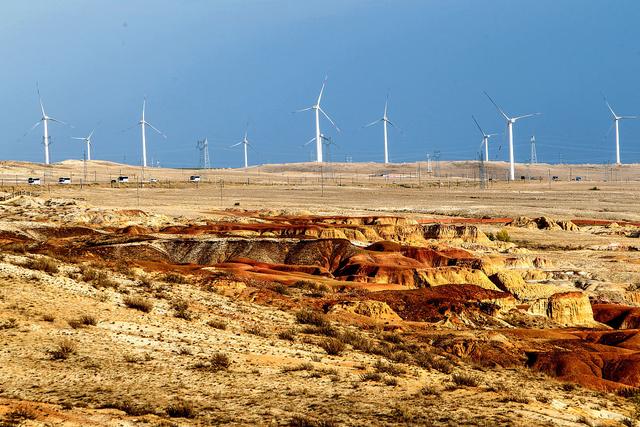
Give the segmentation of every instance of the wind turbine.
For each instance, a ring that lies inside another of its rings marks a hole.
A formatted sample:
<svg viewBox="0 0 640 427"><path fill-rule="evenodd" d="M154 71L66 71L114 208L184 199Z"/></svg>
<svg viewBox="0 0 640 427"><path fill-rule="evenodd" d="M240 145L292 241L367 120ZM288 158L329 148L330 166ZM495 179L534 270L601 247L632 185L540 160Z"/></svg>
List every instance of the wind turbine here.
<svg viewBox="0 0 640 427"><path fill-rule="evenodd" d="M86 137L72 137L72 139L84 141L86 144L87 161L91 161L91 139L95 129L93 129L90 134Z"/></svg>
<svg viewBox="0 0 640 427"><path fill-rule="evenodd" d="M31 132L34 129L42 122L43 126L43 134L44 156L45 163L46 165L50 164L50 155L49 151L50 139L48 131L48 122L50 121L66 125L68 124L64 122L49 116L45 112L45 111L39 89L39 85L36 83L37 92L41 109L42 115L41 119L33 125L31 129L27 133Z"/></svg>
<svg viewBox="0 0 640 427"><path fill-rule="evenodd" d="M486 134L482 129L477 121L473 115L472 114L472 118L475 123L477 127L480 131L483 137L482 143L481 144L484 148L484 161L489 161L488 147L489 139L494 136L498 135L497 133L491 134Z"/></svg>
<svg viewBox="0 0 640 427"><path fill-rule="evenodd" d="M245 134L244 135L243 140L229 147L232 148L238 146L242 143L244 150L244 169L248 168L248 146L251 145L248 140L247 133L248 135L248 130L245 130Z"/></svg>
<svg viewBox="0 0 640 427"><path fill-rule="evenodd" d="M396 127L394 123L390 121L387 114L388 108L388 95L387 97L384 109L383 117L377 120L366 125L365 127L369 127L381 122L383 123L384 143L384 163L387 164L389 163L388 150L388 131L387 124Z"/></svg>
<svg viewBox="0 0 640 427"><path fill-rule="evenodd" d="M620 157L619 136L619 121L627 119L638 119L638 116L620 116L615 113L605 96L605 102L611 113L613 117L615 128L616 155L616 164L620 165L621 163Z"/></svg>
<svg viewBox="0 0 640 427"><path fill-rule="evenodd" d="M138 124L141 125L142 145L143 163L143 167L147 167L146 139L146 126L148 126L166 139L166 135L145 120L146 96L143 101L142 117Z"/></svg>
<svg viewBox="0 0 640 427"><path fill-rule="evenodd" d="M320 106L321 100L326 83L328 77L325 77L317 100L316 104L310 107L295 111L296 113L305 111L314 110L315 114L315 138L308 142L316 141L316 162L323 162L322 144L322 140L320 128L320 113L322 113L336 129L339 133L341 131L336 124Z"/></svg>
<svg viewBox="0 0 640 427"><path fill-rule="evenodd" d="M521 119L539 115L542 113L535 113L523 115L522 116L510 117L500 108L488 94L489 93L485 92L484 93L505 119L507 123L507 127L509 147L509 157L510 165L509 178L511 181L515 180L515 166L514 159L513 136L513 124L517 121Z"/></svg>

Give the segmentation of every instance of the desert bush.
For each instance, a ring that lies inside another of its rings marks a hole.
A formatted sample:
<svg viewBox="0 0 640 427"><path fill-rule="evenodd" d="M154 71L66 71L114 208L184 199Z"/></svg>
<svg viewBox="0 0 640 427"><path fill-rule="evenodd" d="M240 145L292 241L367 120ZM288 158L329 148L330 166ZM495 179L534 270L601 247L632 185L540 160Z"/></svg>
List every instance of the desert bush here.
<svg viewBox="0 0 640 427"><path fill-rule="evenodd" d="M225 330L227 327L227 323L221 320L213 319L212 319L207 322L207 325L213 328L221 330Z"/></svg>
<svg viewBox="0 0 640 427"><path fill-rule="evenodd" d="M288 287L280 283L278 283L271 289L275 292L282 295L289 295L289 291Z"/></svg>
<svg viewBox="0 0 640 427"><path fill-rule="evenodd" d="M9 319L2 321L0 321L0 330L15 329L18 325L17 319L13 318L9 318Z"/></svg>
<svg viewBox="0 0 640 427"><path fill-rule="evenodd" d="M452 375L451 379L454 384L460 386L477 387L479 384L479 380L476 376L468 374L462 373L456 373Z"/></svg>
<svg viewBox="0 0 640 427"><path fill-rule="evenodd" d="M231 361L228 355L224 353L218 352L212 355L207 361L203 362L198 362L195 366L196 369L200 369L215 372L226 370L230 367Z"/></svg>
<svg viewBox="0 0 640 427"><path fill-rule="evenodd" d="M440 395L440 391L437 387L429 385L427 385L421 388L420 392L421 394L427 396L438 396Z"/></svg>
<svg viewBox="0 0 640 427"><path fill-rule="evenodd" d="M396 378L392 377L387 377L382 381L388 386L392 386L394 387L398 385L398 381Z"/></svg>
<svg viewBox="0 0 640 427"><path fill-rule="evenodd" d="M134 309L147 313L151 312L153 308L153 303L149 300L146 299L139 296L125 296L123 300L124 304L128 307Z"/></svg>
<svg viewBox="0 0 640 427"><path fill-rule="evenodd" d="M308 310L303 310L296 313L296 319L298 323L304 324L308 324L320 327L328 326L329 323L324 314L316 311Z"/></svg>
<svg viewBox="0 0 640 427"><path fill-rule="evenodd" d="M507 230L503 228L500 231L496 232L495 237L496 240L504 242L511 242L511 238Z"/></svg>
<svg viewBox="0 0 640 427"><path fill-rule="evenodd" d="M311 418L304 416L296 415L290 420L289 425L291 427L335 427L339 425L330 420L319 420Z"/></svg>
<svg viewBox="0 0 640 427"><path fill-rule="evenodd" d="M295 341L295 339L296 331L292 329L287 329L289 330L285 330L278 333L278 338L288 341Z"/></svg>
<svg viewBox="0 0 640 427"><path fill-rule="evenodd" d="M370 352L373 344L365 335L351 330L347 330L339 334L338 338L344 343L350 345L353 349L362 351L366 352Z"/></svg>
<svg viewBox="0 0 640 427"><path fill-rule="evenodd" d="M339 331L335 328L329 325L323 326L309 326L302 328L301 332L304 333L314 335L321 335L335 338L339 336Z"/></svg>
<svg viewBox="0 0 640 427"><path fill-rule="evenodd" d="M314 370L314 365L308 362L306 362L298 365L289 366L285 366L282 370L283 373L291 372L304 371L302 370L310 371Z"/></svg>
<svg viewBox="0 0 640 427"><path fill-rule="evenodd" d="M189 308L189 302L183 299L178 299L171 302L171 307L174 311L174 317L182 319L189 321L193 319L193 315Z"/></svg>
<svg viewBox="0 0 640 427"><path fill-rule="evenodd" d="M50 274L55 274L59 272L59 268L58 263L56 260L49 258L40 257L36 258L31 258L26 261L23 266L30 269L35 270L43 271Z"/></svg>
<svg viewBox="0 0 640 427"><path fill-rule="evenodd" d="M333 338L329 338L322 341L319 345L330 355L340 355L345 349L345 344L341 341L337 339Z"/></svg>
<svg viewBox="0 0 640 427"><path fill-rule="evenodd" d="M189 283L189 281L186 277L181 274L173 272L169 272L171 273L164 274L161 278L162 281L169 283L180 284L184 284Z"/></svg>
<svg viewBox="0 0 640 427"><path fill-rule="evenodd" d="M380 338L385 341L390 343L397 344L401 344L403 341L402 337L398 334L393 332L386 332L382 334Z"/></svg>
<svg viewBox="0 0 640 427"><path fill-rule="evenodd" d="M412 359L411 355L405 351L394 351L387 355L388 359L394 362L401 363L409 363L413 360Z"/></svg>
<svg viewBox="0 0 640 427"><path fill-rule="evenodd" d="M453 371L453 366L447 359L443 358L434 358L431 364L431 368L432 368L442 373L449 374Z"/></svg>
<svg viewBox="0 0 640 427"><path fill-rule="evenodd" d="M151 405L147 403L142 404L138 404L130 400L125 398L124 400L118 400L101 405L101 408L110 409L116 409L124 412L130 416L142 416L148 414L156 414L155 408Z"/></svg>
<svg viewBox="0 0 640 427"><path fill-rule="evenodd" d="M53 349L48 350L50 357L54 360L66 360L72 355L76 354L78 346L76 342L69 339L61 339L58 343Z"/></svg>
<svg viewBox="0 0 640 427"><path fill-rule="evenodd" d="M360 376L361 381L373 381L377 382L382 380L382 376L380 373L376 372L366 372Z"/></svg>
<svg viewBox="0 0 640 427"><path fill-rule="evenodd" d="M196 415L196 411L194 406L191 402L184 400L179 400L167 406L166 411L167 415L172 418L194 418Z"/></svg>
<svg viewBox="0 0 640 427"><path fill-rule="evenodd" d="M30 420L35 420L37 417L37 413L33 410L27 406L21 405L3 415L6 419L7 423L6 425L9 426L16 425L14 426L22 425L23 421ZM1 423L0 419L0 425L5 425Z"/></svg>
<svg viewBox="0 0 640 427"><path fill-rule="evenodd" d="M92 284L96 288L101 289L108 288L117 289L119 285L117 282L112 279L107 272L103 271L87 266L81 266L80 269L81 279L86 282Z"/></svg>
<svg viewBox="0 0 640 427"><path fill-rule="evenodd" d="M600 189L599 187L595 186L588 189L591 191L599 191Z"/></svg>
<svg viewBox="0 0 640 427"><path fill-rule="evenodd" d="M617 390L617 394L622 397L629 398L634 398L640 396L640 389L633 387L624 387Z"/></svg>
<svg viewBox="0 0 640 427"><path fill-rule="evenodd" d="M81 324L87 326L95 326L99 323L97 317L91 314L83 314L78 319Z"/></svg>
<svg viewBox="0 0 640 427"><path fill-rule="evenodd" d="M375 363L374 368L377 372L390 374L396 376L401 375L406 373L408 371L404 367L389 363L386 363L379 360Z"/></svg>
<svg viewBox="0 0 640 427"><path fill-rule="evenodd" d="M252 325L245 328L244 327L244 331L250 334L261 337L265 338L269 337L269 335L261 326L257 325Z"/></svg>
<svg viewBox="0 0 640 427"><path fill-rule="evenodd" d="M522 392L518 390L509 390L502 396L501 401L504 402L512 402L526 404L530 403L530 398Z"/></svg>
<svg viewBox="0 0 640 427"><path fill-rule="evenodd" d="M55 320L55 316L51 314L45 314L42 316L42 320L48 322L54 322Z"/></svg>

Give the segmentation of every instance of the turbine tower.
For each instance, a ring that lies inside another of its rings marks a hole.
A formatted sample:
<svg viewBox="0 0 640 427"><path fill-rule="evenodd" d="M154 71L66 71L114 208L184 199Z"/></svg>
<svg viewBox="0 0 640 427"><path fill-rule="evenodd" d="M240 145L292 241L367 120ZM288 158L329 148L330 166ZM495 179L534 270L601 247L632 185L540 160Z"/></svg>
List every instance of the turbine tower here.
<svg viewBox="0 0 640 427"><path fill-rule="evenodd" d="M91 161L91 139L95 129L91 131L91 133L86 137L72 137L72 139L84 141L86 144L87 161Z"/></svg>
<svg viewBox="0 0 640 427"><path fill-rule="evenodd" d="M638 119L638 116L620 116L615 113L605 96L605 102L611 113L614 121L615 131L616 153L616 164L619 165L621 164L620 156L619 135L619 124L620 120L631 119Z"/></svg>
<svg viewBox="0 0 640 427"><path fill-rule="evenodd" d="M148 126L166 139L166 135L145 120L146 96L143 101L142 117L138 124L141 125L142 147L143 163L143 167L147 168L146 138L146 126Z"/></svg>
<svg viewBox="0 0 640 427"><path fill-rule="evenodd" d="M542 113L535 113L523 115L522 116L510 117L502 110L486 92L484 92L487 97L505 119L507 124L507 128L509 147L509 163L510 161L509 180L515 180L515 164L514 159L513 136L513 126L515 122L521 119L539 115Z"/></svg>
<svg viewBox="0 0 640 427"><path fill-rule="evenodd" d="M247 135L248 135L248 130L245 130L245 133L242 141L232 145L230 148L232 148L238 146L242 143L244 150L244 169L248 168L248 148L251 144L249 143Z"/></svg>
<svg viewBox="0 0 640 427"><path fill-rule="evenodd" d="M483 137L481 145L483 146L484 150L484 161L489 161L488 147L489 139L494 136L498 135L497 133L491 134L486 134L482 129L477 121L473 115L472 114L472 118L475 123L477 127L480 131Z"/></svg>
<svg viewBox="0 0 640 427"><path fill-rule="evenodd" d="M535 135L533 135L530 140L531 148L530 163L533 164L537 164L537 160L536 145L535 146L536 142Z"/></svg>
<svg viewBox="0 0 640 427"><path fill-rule="evenodd" d="M369 127L381 122L383 123L384 147L384 163L387 164L389 163L388 150L388 131L387 124L396 127L394 123L390 121L387 114L388 108L388 95L387 97L384 109L383 117L377 120L366 125L365 127Z"/></svg>
<svg viewBox="0 0 640 427"><path fill-rule="evenodd" d="M204 169L210 169L210 160L209 156L208 141L206 137L203 141L198 140L196 146L200 151L200 167Z"/></svg>
<svg viewBox="0 0 640 427"><path fill-rule="evenodd" d="M321 100L326 83L328 77L325 77L316 103L312 106L296 111L296 113L305 111L314 110L315 114L315 136L310 142L315 140L316 144L316 162L323 162L322 144L322 140L320 128L320 113L322 113L336 129L339 133L341 131L335 123L321 107Z"/></svg>
<svg viewBox="0 0 640 427"><path fill-rule="evenodd" d="M49 116L45 112L45 111L40 93L38 83L37 86L37 92L41 109L42 115L41 119L33 125L29 132L36 128L41 122L43 125L43 134L44 156L44 163L49 166L50 162L50 154L49 150L50 142L50 137L48 131L48 122L50 121L66 125L68 124L64 122Z"/></svg>

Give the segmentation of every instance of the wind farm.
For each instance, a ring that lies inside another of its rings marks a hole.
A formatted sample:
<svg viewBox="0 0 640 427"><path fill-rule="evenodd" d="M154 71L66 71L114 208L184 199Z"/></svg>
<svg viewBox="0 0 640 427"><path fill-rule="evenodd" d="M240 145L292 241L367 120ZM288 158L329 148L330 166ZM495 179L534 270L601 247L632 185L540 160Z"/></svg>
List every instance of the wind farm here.
<svg viewBox="0 0 640 427"><path fill-rule="evenodd" d="M87 2L35 0L3 4L0 80L0 376L0 427L171 426L462 426L640 426L640 100L637 5L633 0L606 2L514 0L507 2L359 1L296 2L281 0L166 2Z"/></svg>

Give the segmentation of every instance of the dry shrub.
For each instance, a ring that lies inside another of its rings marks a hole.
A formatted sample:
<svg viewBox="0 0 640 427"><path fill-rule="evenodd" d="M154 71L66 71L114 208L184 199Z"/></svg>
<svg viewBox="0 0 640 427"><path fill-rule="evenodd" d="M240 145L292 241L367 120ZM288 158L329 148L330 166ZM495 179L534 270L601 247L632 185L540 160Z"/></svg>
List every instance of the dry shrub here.
<svg viewBox="0 0 640 427"><path fill-rule="evenodd" d="M302 370L310 371L314 370L314 365L308 362L306 362L298 365L290 366L285 366L282 370L283 373L291 372L304 371Z"/></svg>
<svg viewBox="0 0 640 427"><path fill-rule="evenodd" d="M372 381L376 382L381 381L383 377L380 373L376 372L366 372L359 377L363 381Z"/></svg>
<svg viewBox="0 0 640 427"><path fill-rule="evenodd" d="M230 367L231 363L229 356L225 353L217 352L212 355L207 361L203 362L198 362L194 367L197 369L208 370L206 371L216 372L226 370Z"/></svg>
<svg viewBox="0 0 640 427"><path fill-rule="evenodd" d="M80 328L84 326L95 326L98 324L98 320L96 316L89 314L85 314L76 319L68 320L68 324L73 328L76 329Z"/></svg>
<svg viewBox="0 0 640 427"><path fill-rule="evenodd" d="M366 352L370 352L372 348L373 344L370 339L369 339L363 334L358 333L353 331L348 330L341 333L338 338L344 343L350 345L353 349L362 351Z"/></svg>
<svg viewBox="0 0 640 427"><path fill-rule="evenodd" d="M42 320L48 322L54 322L55 320L55 316L51 314L45 314L42 316Z"/></svg>
<svg viewBox="0 0 640 427"><path fill-rule="evenodd" d="M181 274L173 272L169 272L171 273L164 274L161 278L161 280L168 283L181 284L185 284L189 283L189 281L186 277Z"/></svg>
<svg viewBox="0 0 640 427"><path fill-rule="evenodd" d="M423 387L420 391L421 394L427 396L439 396L441 393L439 389L437 387L428 385Z"/></svg>
<svg viewBox="0 0 640 427"><path fill-rule="evenodd" d="M50 357L54 360L66 360L72 355L76 354L78 345L75 341L66 338L59 341L57 345L52 349L48 350Z"/></svg>
<svg viewBox="0 0 640 427"><path fill-rule="evenodd" d="M476 387L479 385L479 380L476 376L468 374L461 373L457 373L452 375L451 379L453 383L459 386Z"/></svg>
<svg viewBox="0 0 640 427"><path fill-rule="evenodd" d="M244 329L245 332L253 335L265 338L269 337L269 335L261 326L257 325L252 325L245 328Z"/></svg>
<svg viewBox="0 0 640 427"><path fill-rule="evenodd" d="M280 332L277 335L280 339L293 342L295 339L296 331L292 329L288 329Z"/></svg>
<svg viewBox="0 0 640 427"><path fill-rule="evenodd" d="M308 310L303 310L296 313L296 319L298 323L312 325L320 327L325 327L330 325L324 314L316 311Z"/></svg>
<svg viewBox="0 0 640 427"><path fill-rule="evenodd" d="M408 371L404 367L389 363L386 363L379 360L374 366L374 367L377 372L390 374L395 376L404 374Z"/></svg>
<svg viewBox="0 0 640 427"><path fill-rule="evenodd" d="M0 330L15 329L18 325L17 319L13 318L9 318L9 319L0 322Z"/></svg>
<svg viewBox="0 0 640 427"><path fill-rule="evenodd" d="M53 259L41 257L36 258L31 258L24 263L23 266L30 269L35 270L43 271L49 274L55 274L59 272L59 267L57 261Z"/></svg>
<svg viewBox="0 0 640 427"><path fill-rule="evenodd" d="M330 420L319 420L311 418L304 416L297 415L292 418L289 423L289 426L294 427L335 427L339 425Z"/></svg>
<svg viewBox="0 0 640 427"><path fill-rule="evenodd" d="M174 311L174 317L182 319L189 321L193 319L193 315L189 308L189 302L183 299L174 300L171 304L171 306Z"/></svg>
<svg viewBox="0 0 640 427"><path fill-rule="evenodd" d="M321 326L310 326L304 327L302 330L303 333L314 335L321 335L331 337L335 337L333 338L339 337L339 331L335 328L329 325Z"/></svg>
<svg viewBox="0 0 640 427"><path fill-rule="evenodd" d="M227 323L223 321L214 319L212 319L207 322L207 325L213 328L221 330L225 330L227 327Z"/></svg>
<svg viewBox="0 0 640 427"><path fill-rule="evenodd" d="M21 405L6 413L5 416L7 422L6 426L17 425L15 426L22 425L23 421L30 420L35 420L37 417L37 413L29 407ZM0 423L1 426L5 424Z"/></svg>
<svg viewBox="0 0 640 427"><path fill-rule="evenodd" d="M128 399L125 399L107 403L101 406L102 408L109 409L116 409L124 412L130 416L142 416L148 414L156 414L156 411L154 407L148 403L138 404Z"/></svg>
<svg viewBox="0 0 640 427"><path fill-rule="evenodd" d="M153 302L142 297L138 296L125 296L123 300L124 304L128 307L134 309L147 313L151 312L153 308Z"/></svg>
<svg viewBox="0 0 640 427"><path fill-rule="evenodd" d="M272 289L275 292L281 295L283 295L285 296L290 294L288 287L280 283L274 285Z"/></svg>
<svg viewBox="0 0 640 427"><path fill-rule="evenodd" d="M329 338L322 341L319 345L330 355L339 355L345 350L346 346L343 342L337 339L333 338Z"/></svg>
<svg viewBox="0 0 640 427"><path fill-rule="evenodd" d="M116 281L112 280L108 273L88 266L81 266L80 269L81 279L86 282L92 284L96 288L101 289L108 288L117 289L119 285Z"/></svg>
<svg viewBox="0 0 640 427"><path fill-rule="evenodd" d="M191 402L184 400L179 400L167 406L166 411L167 415L172 418L194 418L196 415L196 411L194 406Z"/></svg>

